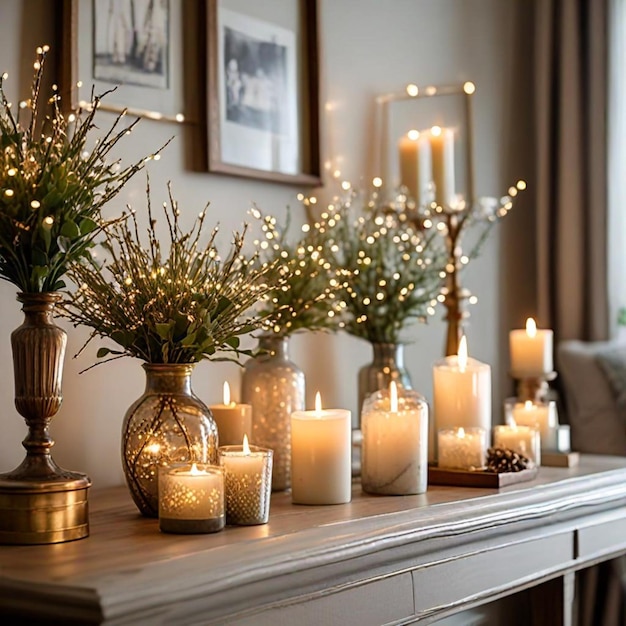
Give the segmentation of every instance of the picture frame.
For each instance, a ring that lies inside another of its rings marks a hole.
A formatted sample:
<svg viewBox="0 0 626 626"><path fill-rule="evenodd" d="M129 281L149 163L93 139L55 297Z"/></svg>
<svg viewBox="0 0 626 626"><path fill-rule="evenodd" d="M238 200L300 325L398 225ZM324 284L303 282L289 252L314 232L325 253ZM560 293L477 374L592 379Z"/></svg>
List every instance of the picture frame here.
<svg viewBox="0 0 626 626"><path fill-rule="evenodd" d="M319 140L319 100L318 13L317 0L270 0L260 3L249 0L207 0L207 112L208 168L211 172L305 186L321 185L321 170Z"/></svg>
<svg viewBox="0 0 626 626"><path fill-rule="evenodd" d="M98 107L104 111L121 112L126 110L127 114L159 121L180 123L193 121L192 107L187 106L188 91L185 85L189 72L185 69L192 45L183 34L188 17L183 14L184 0L65 0L63 4L61 81L65 98L68 94L72 109L88 106L92 98L92 89L95 96L109 91ZM191 40L197 44L195 33Z"/></svg>

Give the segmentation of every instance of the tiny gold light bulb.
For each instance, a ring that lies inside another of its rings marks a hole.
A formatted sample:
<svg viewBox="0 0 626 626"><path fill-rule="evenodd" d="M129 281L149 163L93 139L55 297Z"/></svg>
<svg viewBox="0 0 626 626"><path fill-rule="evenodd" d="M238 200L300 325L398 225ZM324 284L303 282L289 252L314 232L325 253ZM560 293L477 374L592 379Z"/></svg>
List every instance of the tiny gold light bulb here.
<svg viewBox="0 0 626 626"><path fill-rule="evenodd" d="M463 88L464 92L469 95L473 94L475 92L476 88L474 83L470 81L468 81L464 83Z"/></svg>

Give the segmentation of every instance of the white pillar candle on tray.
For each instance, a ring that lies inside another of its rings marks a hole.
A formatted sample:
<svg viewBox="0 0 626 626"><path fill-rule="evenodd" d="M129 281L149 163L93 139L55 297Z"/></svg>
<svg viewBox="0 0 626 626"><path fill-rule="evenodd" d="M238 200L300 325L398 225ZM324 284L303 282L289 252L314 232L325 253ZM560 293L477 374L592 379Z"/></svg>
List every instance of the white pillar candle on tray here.
<svg viewBox="0 0 626 626"><path fill-rule="evenodd" d="M466 337L462 336L460 343L458 356L448 356L434 365L433 372L434 406L434 419L436 430L462 427L466 429L475 428L483 428L489 433L491 429L491 371L490 366L475 359L468 358Z"/></svg>
<svg viewBox="0 0 626 626"><path fill-rule="evenodd" d="M442 206L451 206L455 195L454 149L454 133L452 129L435 126L430 129L429 138L431 151L432 173L432 181L435 186L435 201Z"/></svg>
<svg viewBox="0 0 626 626"><path fill-rule="evenodd" d="M322 409L319 391L316 395L316 409L311 411L294 411L291 416L291 470L292 502L299 504L324 505L346 503L351 501L352 470L351 465L351 414L349 410L339 409Z"/></svg>
<svg viewBox="0 0 626 626"><path fill-rule="evenodd" d="M363 490L368 493L390 495L422 494L427 488L428 440L428 407L423 398L414 391L402 389L399 396L396 384L393 380L388 390L381 390L368 397L364 402L361 419L362 430L363 434L361 480Z"/></svg>
<svg viewBox="0 0 626 626"><path fill-rule="evenodd" d="M538 429L526 426L499 425L494 427L493 432L493 445L497 448L507 448L515 451L529 459L537 465L540 465L540 437Z"/></svg>
<svg viewBox="0 0 626 626"><path fill-rule="evenodd" d="M540 432L541 445L541 449L547 451L556 451L558 448L558 417L555 401L541 402L536 402L530 401L522 402L518 402L516 398L510 398L505 401L505 414L506 420L509 425L527 426L536 428Z"/></svg>
<svg viewBox="0 0 626 626"><path fill-rule="evenodd" d="M226 518L227 523L233 525L251 525L267 523L269 516L271 491L273 454L272 450L249 445L247 435L243 435L243 444L237 445L219 446L218 453L221 465L224 469L225 479Z"/></svg>
<svg viewBox="0 0 626 626"><path fill-rule="evenodd" d="M225 521L224 490L224 475L221 467L194 463L161 468L158 479L159 503L159 527L162 532L184 534L207 533L219 531L224 527Z"/></svg>
<svg viewBox="0 0 626 626"><path fill-rule="evenodd" d="M400 184L406 186L411 197L420 205L423 187L422 176L422 142L419 131L415 130L410 130L407 134L400 139L399 146Z"/></svg>
<svg viewBox="0 0 626 626"><path fill-rule="evenodd" d="M457 428L438 430L438 467L443 468L471 470L477 470L483 468L486 464L488 444L488 431L481 428L472 428L466 429L461 427Z"/></svg>
<svg viewBox="0 0 626 626"><path fill-rule="evenodd" d="M516 378L540 377L553 371L553 330L537 329L534 318L528 318L525 329L511 330L509 334L511 374Z"/></svg>
<svg viewBox="0 0 626 626"><path fill-rule="evenodd" d="M252 406L248 404L236 403L231 400L230 387L228 382L224 382L223 393L223 404L210 405L210 409L218 429L218 435L219 445L239 445L245 435L251 436L252 424Z"/></svg>

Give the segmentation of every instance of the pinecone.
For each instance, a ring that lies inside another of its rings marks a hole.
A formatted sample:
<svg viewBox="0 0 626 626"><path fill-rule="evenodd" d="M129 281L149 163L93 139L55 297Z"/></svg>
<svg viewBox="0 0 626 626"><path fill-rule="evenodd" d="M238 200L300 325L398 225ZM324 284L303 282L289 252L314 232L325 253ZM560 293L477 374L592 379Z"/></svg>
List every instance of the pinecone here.
<svg viewBox="0 0 626 626"><path fill-rule="evenodd" d="M489 448L487 456L487 471L495 473L518 472L532 467L533 463L526 457L508 448Z"/></svg>

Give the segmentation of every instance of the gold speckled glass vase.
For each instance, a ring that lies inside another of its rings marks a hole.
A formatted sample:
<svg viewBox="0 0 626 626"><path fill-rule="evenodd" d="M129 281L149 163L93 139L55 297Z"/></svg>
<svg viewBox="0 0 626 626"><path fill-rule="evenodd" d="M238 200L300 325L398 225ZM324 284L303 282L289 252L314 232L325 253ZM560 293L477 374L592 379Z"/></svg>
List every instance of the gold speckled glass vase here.
<svg viewBox="0 0 626 626"><path fill-rule="evenodd" d="M180 463L217 464L218 433L209 408L191 391L191 376L194 364L143 364L146 375L146 387L144 393L128 410L123 423L122 446L122 455L125 478L135 503L142 514L149 517L158 517L158 468Z"/></svg>
<svg viewBox="0 0 626 626"><path fill-rule="evenodd" d="M253 408L253 421L252 440L254 444L270 449L274 451L272 482L272 491L282 491L290 488L291 460L291 412L305 409L305 378L303 372L288 358L288 337L262 336L259 341L260 354L246 363L244 370L242 385L243 402L251 404Z"/></svg>

